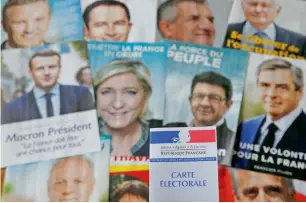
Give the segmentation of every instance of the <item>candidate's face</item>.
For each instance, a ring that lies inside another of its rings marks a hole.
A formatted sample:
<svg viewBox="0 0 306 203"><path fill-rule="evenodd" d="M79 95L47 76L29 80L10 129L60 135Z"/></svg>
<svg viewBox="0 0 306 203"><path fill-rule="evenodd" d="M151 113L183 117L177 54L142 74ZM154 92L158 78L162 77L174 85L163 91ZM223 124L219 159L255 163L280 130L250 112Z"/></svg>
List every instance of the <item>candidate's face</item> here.
<svg viewBox="0 0 306 203"><path fill-rule="evenodd" d="M268 26L273 22L278 15L281 9L276 3L275 0L243 0L242 5L242 9L243 7L244 14L248 22L250 22L256 29L261 30L265 29Z"/></svg>
<svg viewBox="0 0 306 203"><path fill-rule="evenodd" d="M83 84L88 85L92 85L92 79L91 72L89 68L87 68L83 70L82 73L82 80Z"/></svg>
<svg viewBox="0 0 306 203"><path fill-rule="evenodd" d="M118 6L106 6L102 5L104 6L99 6L93 9L92 10L89 15L88 29L85 29L85 34L88 40L106 41L117 41L122 42L127 41L130 30L132 25L129 21L127 15L125 11L122 7Z"/></svg>
<svg viewBox="0 0 306 203"><path fill-rule="evenodd" d="M258 82L261 100L263 102L266 113L271 116L272 120L277 120L281 118L289 113L298 107L300 99L301 99L303 91L302 89L298 90L295 90L294 80L290 71L286 69L276 69L274 70L265 70L261 71L259 75Z"/></svg>
<svg viewBox="0 0 306 203"><path fill-rule="evenodd" d="M237 170L238 180L237 179L238 186L238 190L235 198L237 202L238 201L253 202L277 202L294 201L293 194L289 194L288 186L282 177L265 174L254 172L242 170Z"/></svg>
<svg viewBox="0 0 306 203"><path fill-rule="evenodd" d="M59 63L59 59L58 56L54 56L42 57L39 56L34 58L31 63L31 68L29 69L29 73L31 76L35 84L35 86L44 90L47 91L53 87L57 82L59 77L61 68Z"/></svg>
<svg viewBox="0 0 306 203"><path fill-rule="evenodd" d="M231 105L231 101L226 102L225 97L225 91L222 87L205 83L197 83L194 88L193 92L190 98L191 109L194 116L195 126L206 126L215 125L223 116L227 112Z"/></svg>
<svg viewBox="0 0 306 203"><path fill-rule="evenodd" d="M96 92L97 98L97 106L99 114L105 122L108 127L114 129L119 129L127 127L137 122L140 115L144 107L146 99L146 94L143 89L141 83L133 73L123 73L116 75L109 78L102 83L101 83Z"/></svg>
<svg viewBox="0 0 306 203"><path fill-rule="evenodd" d="M122 196L119 200L119 202L146 202L148 201L144 198L140 196L137 196L133 194L126 194Z"/></svg>
<svg viewBox="0 0 306 203"><path fill-rule="evenodd" d="M58 162L51 172L51 176L49 180L49 197L50 201L55 202L86 202L88 201L93 189L94 181L93 175L93 171L91 167L88 162L82 159L72 157L61 160Z"/></svg>
<svg viewBox="0 0 306 203"><path fill-rule="evenodd" d="M4 28L8 35L8 39L9 45L15 48L22 48L27 47L38 46L44 42L44 39L47 32L50 20L50 15L49 6L47 3L40 1L37 2L23 5L18 5L8 8L6 22L4 22Z"/></svg>
<svg viewBox="0 0 306 203"><path fill-rule="evenodd" d="M215 36L214 18L212 13L208 5L192 2L182 2L177 5L177 16L174 22L169 24L169 25L165 32L163 32L167 39L175 40L184 42L197 44L208 45L212 46L214 42Z"/></svg>

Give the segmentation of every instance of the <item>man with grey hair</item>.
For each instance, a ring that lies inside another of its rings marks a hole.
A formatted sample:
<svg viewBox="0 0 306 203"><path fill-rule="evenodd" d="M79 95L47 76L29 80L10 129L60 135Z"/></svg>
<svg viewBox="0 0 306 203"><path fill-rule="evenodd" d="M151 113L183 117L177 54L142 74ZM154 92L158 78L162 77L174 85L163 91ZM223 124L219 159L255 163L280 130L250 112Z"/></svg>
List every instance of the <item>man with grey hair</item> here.
<svg viewBox="0 0 306 203"><path fill-rule="evenodd" d="M1 44L1 49L18 48L26 48L30 47L43 45L46 34L47 33L51 17L51 9L48 0L7 0L7 1L2 10L2 25L5 32L7 33L8 39Z"/></svg>
<svg viewBox="0 0 306 203"><path fill-rule="evenodd" d="M51 170L50 175L48 182L48 190L49 200L52 202L88 202L91 194L93 192L95 180L94 175L94 171L92 162L85 158L85 157L81 155L79 156L74 156L65 158L58 160Z"/></svg>
<svg viewBox="0 0 306 203"><path fill-rule="evenodd" d="M277 51L278 56L285 56L286 51L290 51L289 46L296 47L295 51L289 53L296 55L296 58L301 58L306 57L306 36L300 34L286 29L279 26L275 24L275 20L280 13L282 8L277 2L277 0L242 0L241 6L246 20L242 22L231 24L229 25L223 46L229 48L238 49L242 48L244 50L250 51L254 51L257 53L275 53L271 51ZM242 45L248 45L249 49L244 49L245 46L236 46L234 42L237 42ZM271 50L270 52L264 51L265 50ZM238 10L232 9L233 12Z"/></svg>
<svg viewBox="0 0 306 203"><path fill-rule="evenodd" d="M238 169L231 169L232 179L232 183L234 191L234 198L236 202L295 202L295 192L292 179L285 178L285 177L270 175L270 174L254 172L246 170Z"/></svg>
<svg viewBox="0 0 306 203"><path fill-rule="evenodd" d="M281 58L274 58L263 61L259 66L257 70L257 84L259 91L259 95L263 105L266 114L243 122L239 125L237 132L237 142L235 146L236 150L245 153L250 153L250 150L244 144L255 144L261 147L257 160L250 160L240 156L235 156L233 164L234 167L258 170L263 170L259 167L277 168L284 171L291 171L294 176L298 178L305 178L305 171L294 167L279 163L278 158L283 158L269 152L263 153L263 146L266 148L275 148L281 150L306 153L306 114L299 105L303 96L304 86L304 79L302 69L298 67L286 60ZM267 155L264 157L273 157L274 163L268 162L262 160L262 155ZM304 108L306 107L305 103L303 103Z"/></svg>
<svg viewBox="0 0 306 203"><path fill-rule="evenodd" d="M157 26L163 38L170 40L182 41L183 42L190 43L213 46L214 41L216 32L214 25L214 17L210 9L207 4L206 0L167 0L159 6L158 10L157 19Z"/></svg>

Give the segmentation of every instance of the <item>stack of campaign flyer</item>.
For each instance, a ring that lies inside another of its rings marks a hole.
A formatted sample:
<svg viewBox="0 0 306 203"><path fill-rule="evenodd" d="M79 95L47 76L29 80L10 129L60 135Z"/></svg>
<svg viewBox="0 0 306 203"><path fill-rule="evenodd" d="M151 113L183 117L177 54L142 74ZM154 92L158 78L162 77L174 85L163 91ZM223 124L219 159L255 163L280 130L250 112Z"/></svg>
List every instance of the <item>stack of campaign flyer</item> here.
<svg viewBox="0 0 306 203"><path fill-rule="evenodd" d="M164 44L148 43L134 43L98 42L90 41L88 44L88 50L91 72L93 76L93 80L100 131L112 135L111 151L111 155L142 156L149 156L149 128L157 126L162 124L164 109L164 104L166 68L165 63L166 48Z"/></svg>
<svg viewBox="0 0 306 203"><path fill-rule="evenodd" d="M163 123L165 127L187 127L216 126L217 132L218 160L220 164L226 165L230 165L234 145L236 128L237 128L246 71L248 59L248 53L229 49L222 49L171 41L168 41L167 60L166 64L167 68L165 110Z"/></svg>
<svg viewBox="0 0 306 203"><path fill-rule="evenodd" d="M298 0L287 1L285 0L262 1L258 0L235 0L233 4L229 20L228 28L225 37L223 46L227 48L238 49L249 52L253 52L261 54L268 55L292 58L293 59L306 59L306 22L303 20L305 15L306 2Z"/></svg>
<svg viewBox="0 0 306 203"><path fill-rule="evenodd" d="M139 157L131 156L112 156L110 162L110 181L109 192L110 196L109 201L112 202L147 202L149 201L149 157L137 156Z"/></svg>
<svg viewBox="0 0 306 203"><path fill-rule="evenodd" d="M101 135L101 151L46 161L7 167L6 171L2 197L2 201L25 202L86 202L90 201L99 202L108 202L109 186L109 165L110 135Z"/></svg>
<svg viewBox="0 0 306 203"><path fill-rule="evenodd" d="M216 131L215 125L211 127L158 128L150 129L150 188L150 201L156 202L160 201L171 202L173 201L178 202L202 201L215 202L219 201L218 184L218 165L217 154Z"/></svg>
<svg viewBox="0 0 306 203"><path fill-rule="evenodd" d="M37 1L33 0L28 1L4 0L1 3L3 17L1 33L1 50L17 48L21 48L36 47L50 44L51 43L58 43L75 41L84 39L83 32L83 24L80 0L71 0L67 1L57 0L41 0Z"/></svg>
<svg viewBox="0 0 306 203"><path fill-rule="evenodd" d="M40 161L76 155L100 150L100 138L91 80L80 84L76 77L79 70L88 65L86 41L75 41L70 43L53 44L32 48L3 50L1 60L2 66L1 73L2 84L1 91L2 95L1 116L1 146L2 156L1 167Z"/></svg>
<svg viewBox="0 0 306 203"><path fill-rule="evenodd" d="M237 131L235 145L234 149L235 153L232 160L232 166L234 167L262 172L304 180L306 179L306 162L306 126L306 96L304 91L306 80L306 61L281 57L277 57L251 53L249 59L248 68L241 111L240 123Z"/></svg>

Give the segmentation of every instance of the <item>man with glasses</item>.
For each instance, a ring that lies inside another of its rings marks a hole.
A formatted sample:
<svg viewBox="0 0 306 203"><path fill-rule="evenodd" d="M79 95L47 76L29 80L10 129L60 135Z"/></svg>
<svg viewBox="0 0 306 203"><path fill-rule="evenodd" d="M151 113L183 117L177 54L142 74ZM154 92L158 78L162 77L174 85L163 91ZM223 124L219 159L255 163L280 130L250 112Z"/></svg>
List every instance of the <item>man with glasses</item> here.
<svg viewBox="0 0 306 203"><path fill-rule="evenodd" d="M224 43L224 47L227 47L236 49L240 49L240 47L232 45L235 43L230 43L234 39L243 45L247 45L263 49L271 50L270 54L275 50L282 56L286 56L284 51L290 51L289 47L292 45L297 48L292 52L294 55L306 57L306 36L294 32L283 28L275 24L274 22L277 17L280 13L282 8L277 2L276 0L242 0L241 6L246 20L242 22L238 23L230 24L228 28ZM261 51L258 49L252 49L248 49L248 51L255 51L258 53L266 53ZM242 35L242 40L239 36Z"/></svg>
<svg viewBox="0 0 306 203"><path fill-rule="evenodd" d="M25 121L29 120L49 117L94 109L94 101L87 87L68 85L62 85L58 83L59 76L61 71L61 57L57 52L50 50L43 50L34 54L29 61L29 69L28 71L34 82L34 88L28 93L6 104L2 112L2 124Z"/></svg>
<svg viewBox="0 0 306 203"><path fill-rule="evenodd" d="M232 84L230 80L224 76L218 73L211 71L207 72L202 72L198 74L193 78L191 88L191 95L189 98L189 100L194 118L189 124L188 126L196 127L209 126L217 126L217 146L219 150L222 149L226 150L225 156L218 156L219 161L223 164L229 164L231 159L233 143L234 143L234 132L228 128L226 121L224 117L225 113L229 110L232 104L232 100L233 90ZM165 126L175 126L171 123ZM178 123L175 124L179 125Z"/></svg>

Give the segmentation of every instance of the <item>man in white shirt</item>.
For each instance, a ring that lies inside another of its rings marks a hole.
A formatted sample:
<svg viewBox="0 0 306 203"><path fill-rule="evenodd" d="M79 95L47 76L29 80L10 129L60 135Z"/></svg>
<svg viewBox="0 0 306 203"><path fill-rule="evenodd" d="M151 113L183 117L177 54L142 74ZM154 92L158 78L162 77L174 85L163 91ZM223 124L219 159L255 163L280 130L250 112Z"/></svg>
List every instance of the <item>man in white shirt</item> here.
<svg viewBox="0 0 306 203"><path fill-rule="evenodd" d="M260 64L257 70L257 85L259 89L260 97L264 107L266 114L246 121L242 122L237 131L237 136L236 151L249 152L242 143L260 145L261 149L259 153L258 164L262 166L266 162L262 162L261 156L263 147L276 148L282 150L286 150L296 152L301 152L306 153L306 115L299 105L303 96L304 86L303 70L284 59L279 58L275 58L264 61ZM243 158L236 157L233 166L245 168L256 168L251 164L255 163ZM304 177L304 170L297 170L294 175ZM276 155L269 153L263 153L267 156ZM276 164L277 155L274 160ZM277 167L282 167L279 163Z"/></svg>
<svg viewBox="0 0 306 203"><path fill-rule="evenodd" d="M2 112L2 118L1 120L2 124L25 121L30 120L44 118L66 114L94 109L94 104L92 96L87 87L80 86L59 84L58 80L61 70L61 58L60 54L52 50L43 50L36 53L30 58L28 71L34 82L34 86L33 90L14 100L6 104L5 105Z"/></svg>
<svg viewBox="0 0 306 203"><path fill-rule="evenodd" d="M237 49L264 54L270 54L287 57L290 54L294 54L297 58L306 59L306 36L286 29L279 26L274 22L283 8L277 3L277 0L242 0L242 8L246 21L237 23L229 24L227 32L223 46L229 48ZM293 51L288 48L292 45L297 48ZM240 47L236 44L240 44ZM233 12L237 10L233 10Z"/></svg>

